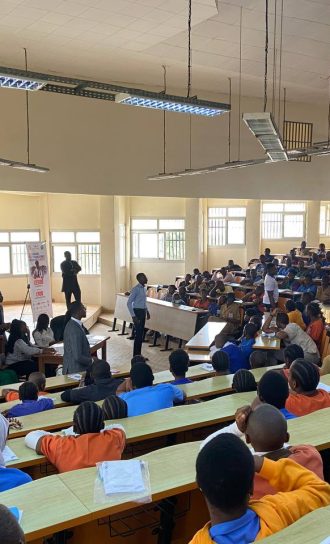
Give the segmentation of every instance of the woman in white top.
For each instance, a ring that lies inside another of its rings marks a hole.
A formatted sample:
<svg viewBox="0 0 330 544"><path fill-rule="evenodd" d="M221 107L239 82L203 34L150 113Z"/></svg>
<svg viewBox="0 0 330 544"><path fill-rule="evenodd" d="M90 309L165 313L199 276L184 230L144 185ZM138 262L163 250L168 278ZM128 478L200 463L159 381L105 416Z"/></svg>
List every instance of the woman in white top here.
<svg viewBox="0 0 330 544"><path fill-rule="evenodd" d="M24 321L14 319L11 324L10 333L6 347L6 357L5 364L15 371L20 376L24 376L28 377L30 373L38 370L38 366L37 362L30 359L34 356L51 350L46 348L42 349L31 345L29 337L29 329Z"/></svg>
<svg viewBox="0 0 330 544"><path fill-rule="evenodd" d="M32 335L34 339L36 345L41 348L45 348L50 346L55 343L54 335L52 330L49 326L49 318L47 314L40 314L38 318L36 328L33 332Z"/></svg>

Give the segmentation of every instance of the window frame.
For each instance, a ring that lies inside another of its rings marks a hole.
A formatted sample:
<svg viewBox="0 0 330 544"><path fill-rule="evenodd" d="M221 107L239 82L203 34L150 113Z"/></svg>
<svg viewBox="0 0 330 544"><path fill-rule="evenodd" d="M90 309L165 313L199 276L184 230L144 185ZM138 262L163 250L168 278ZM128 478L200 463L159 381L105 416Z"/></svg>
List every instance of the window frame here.
<svg viewBox="0 0 330 544"><path fill-rule="evenodd" d="M247 210L247 206L241 205L231 205L227 206L208 206L207 213L207 248L246 248L246 228ZM221 245L217 244L210 244L210 228L209 222L213 219L223 219L225 222L225 243ZM244 222L244 242L235 244L228 242L228 223L231 221L240 221ZM227 210L241 208L245 210L245 216L231 216ZM224 216L210 216L209 209L225 209L226 211Z"/></svg>
<svg viewBox="0 0 330 544"><path fill-rule="evenodd" d="M140 217L132 216L130 219L130 262L157 262L164 263L185 262L186 227L186 221L185 217ZM145 258L141 257L134 257L133 247L134 245L134 234L141 235L140 234L157 234L157 257L149 257ZM170 232L180 232L184 233L184 240L180 240L183 242L183 252L184 254L183 259L166 259L166 233ZM148 220L157 221L157 229L133 229L133 220ZM183 221L184 225L184 229L159 229L159 221L173 221ZM160 240L163 236L163 257L160 257Z"/></svg>
<svg viewBox="0 0 330 544"><path fill-rule="evenodd" d="M21 242L17 241L13 242L11 240L11 233L38 233L39 243L41 240L41 236L40 229L7 229L9 230L0 229L0 233L8 233L9 237L9 242L0 242L0 247L9 247L9 267L10 271L7 273L0 273L0 277L6 278L11 277L19 278L20 277L25 277L29 275L28 266L26 273L20 274L14 274L13 269L14 271L13 262L13 252L12 245L20 245L25 244L30 242Z"/></svg>
<svg viewBox="0 0 330 544"><path fill-rule="evenodd" d="M78 250L79 246L84 245L99 245L99 255L100 269L99 273L84 273L82 270L79 274L80 276L89 277L101 277L101 240L98 242L77 242L77 233L87 233L96 232L100 235L100 229L55 229L50 231L49 235L50 245L51 272L51 274L57 276L61 275L61 271L55 271L54 247L62 247L64 251L67 246L75 247L76 253L76 259L79 260L79 254ZM74 242L52 242L52 234L57 232L69 232L74 234Z"/></svg>
<svg viewBox="0 0 330 544"><path fill-rule="evenodd" d="M306 235L307 213L307 205L305 201L262 201L261 206L260 215L261 213L260 222L261 227L260 231L260 241L267 240L275 240L279 241L283 240L288 241L290 240L295 241L305 239ZM276 214L281 214L280 225L281 233L281 237L265 238L263 236L263 214ZM303 231L302 235L296 236L284 236L285 217L291 215L302 216L303 220ZM304 211L285 211L285 204L304 204L305 208ZM283 206L282 211L264 211L263 208L264 204L282 204Z"/></svg>
<svg viewBox="0 0 330 544"><path fill-rule="evenodd" d="M319 235L325 238L330 238L330 202L325 202L320 205L320 221L321 219L321 209L325 207L324 226L324 232L321 232L321 225L319 225Z"/></svg>

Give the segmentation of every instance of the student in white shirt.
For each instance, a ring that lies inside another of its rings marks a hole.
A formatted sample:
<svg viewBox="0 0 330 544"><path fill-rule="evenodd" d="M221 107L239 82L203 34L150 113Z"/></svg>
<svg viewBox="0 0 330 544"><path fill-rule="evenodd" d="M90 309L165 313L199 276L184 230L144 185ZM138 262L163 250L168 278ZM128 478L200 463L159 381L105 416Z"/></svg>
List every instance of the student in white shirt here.
<svg viewBox="0 0 330 544"><path fill-rule="evenodd" d="M264 289L263 304L268 308L275 309L279 298L278 286L277 282L275 278L276 272L276 266L272 263L268 263L266 269L266 274L264 282Z"/></svg>
<svg viewBox="0 0 330 544"><path fill-rule="evenodd" d="M36 345L41 348L48 347L55 343L54 335L52 330L49 326L49 318L47 314L40 314L38 317L36 327L32 334L34 340Z"/></svg>

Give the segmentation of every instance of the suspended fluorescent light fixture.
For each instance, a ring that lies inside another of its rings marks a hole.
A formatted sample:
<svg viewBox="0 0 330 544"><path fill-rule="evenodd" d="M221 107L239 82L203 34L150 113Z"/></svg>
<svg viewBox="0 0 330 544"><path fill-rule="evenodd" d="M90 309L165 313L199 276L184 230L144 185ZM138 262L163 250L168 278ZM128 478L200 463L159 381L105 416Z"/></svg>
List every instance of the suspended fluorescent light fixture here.
<svg viewBox="0 0 330 544"><path fill-rule="evenodd" d="M36 165L37 164L28 163L24 163L0 158L0 166L4 166L11 167L17 169L36 172L43 173L49 172L49 168L44 167Z"/></svg>
<svg viewBox="0 0 330 544"><path fill-rule="evenodd" d="M115 99L117 103L166 111L211 117L217 116L225 113L231 109L229 105L215 102L200 100L196 98L188 98L154 93L156 94L149 93L143 96L125 93L117 93Z"/></svg>
<svg viewBox="0 0 330 544"><path fill-rule="evenodd" d="M197 175L201 175L208 174L223 170L227 170L252 166L273 162L268 159L251 159L253 160L227 162L222 164L216 165L211 166L200 169L189 169L169 174L165 173L161 173L157 175L151 176L146 179L149 181L161 181L169 179L175 179L188 176Z"/></svg>
<svg viewBox="0 0 330 544"><path fill-rule="evenodd" d="M261 113L247 113L243 114L243 120L259 142L269 157L273 162L280 161L287 161L288 157L287 153L283 145L280 134L271 114L272 113L267 112Z"/></svg>
<svg viewBox="0 0 330 544"><path fill-rule="evenodd" d="M5 74L0 74L0 87L5 88L10 88L19 89L27 91L35 91L39 90L44 86L45 86L47 82L13 77Z"/></svg>

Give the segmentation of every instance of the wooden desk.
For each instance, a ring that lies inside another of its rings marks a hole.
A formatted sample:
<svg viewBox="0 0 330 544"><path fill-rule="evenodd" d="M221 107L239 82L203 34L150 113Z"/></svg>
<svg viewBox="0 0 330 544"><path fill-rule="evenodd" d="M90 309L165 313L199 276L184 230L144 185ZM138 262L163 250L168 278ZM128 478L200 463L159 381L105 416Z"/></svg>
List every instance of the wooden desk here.
<svg viewBox="0 0 330 544"><path fill-rule="evenodd" d="M233 288L234 289L244 290L249 291L249 290L252 291L255 289L255 286L249 286L245 284L241 285L240 283L232 282L224 282L224 285L227 285Z"/></svg>
<svg viewBox="0 0 330 544"><path fill-rule="evenodd" d="M79 380L75 380L69 377L69 375L65 375L61 376L57 376L46 379L46 391L64 390L62 389L77 387L79 384ZM22 382L0 386L0 398L3 398L2 390L7 389L13 389L18 390ZM1 410L1 404L0 407Z"/></svg>
<svg viewBox="0 0 330 544"><path fill-rule="evenodd" d="M227 322L207 322L187 343L185 348L189 350L209 350L214 341L216 335L220 334L225 327Z"/></svg>
<svg viewBox="0 0 330 544"><path fill-rule="evenodd" d="M263 336L264 335L260 334L256 337L253 347L253 349L272 350L280 350L281 348L280 346L281 344L280 338Z"/></svg>
<svg viewBox="0 0 330 544"><path fill-rule="evenodd" d="M63 392L59 392L55 393L47 393L44 397L51 398L54 402L54 404L55 408L59 408L67 405L68 404L61 400L61 393ZM8 410L20 402L19 400L12 400L14 401L5 402L0 404L0 411L3 412L6 410Z"/></svg>
<svg viewBox="0 0 330 544"><path fill-rule="evenodd" d="M195 334L198 316L207 315L207 311L203 310L195 309L189 306L178 306L171 303L147 297L147 304L150 314L150 320L146 321L146 326L150 329L156 331L184 340L189 340ZM114 318L130 323L132 319L127 307L128 296L121 294L117 294L116 299L116 304L114 314Z"/></svg>
<svg viewBox="0 0 330 544"><path fill-rule="evenodd" d="M186 375L189 379L195 380L212 376L212 374L215 372L206 370L203 368L202 363L194 366L190 366ZM169 370L164 370L166 371L161 371L154 374L154 385L161 383L165 383L170 382L174 380L173 376ZM210 362L209 358L206 362Z"/></svg>
<svg viewBox="0 0 330 544"><path fill-rule="evenodd" d="M286 543L295 544L319 544L330 535L330 506L318 509L304 516L296 522L285 529L263 540L264 544L282 544Z"/></svg>

